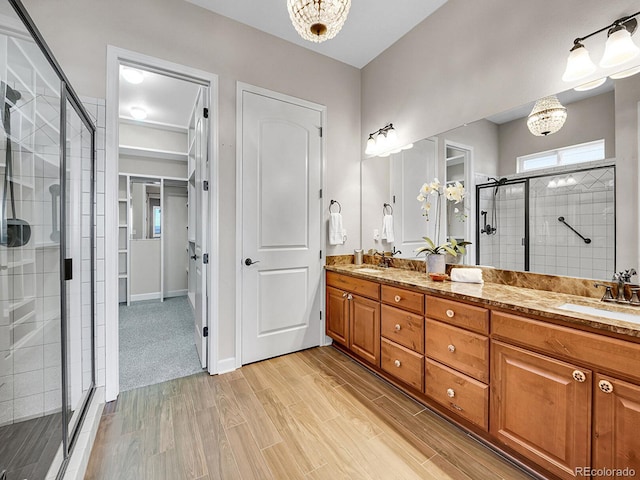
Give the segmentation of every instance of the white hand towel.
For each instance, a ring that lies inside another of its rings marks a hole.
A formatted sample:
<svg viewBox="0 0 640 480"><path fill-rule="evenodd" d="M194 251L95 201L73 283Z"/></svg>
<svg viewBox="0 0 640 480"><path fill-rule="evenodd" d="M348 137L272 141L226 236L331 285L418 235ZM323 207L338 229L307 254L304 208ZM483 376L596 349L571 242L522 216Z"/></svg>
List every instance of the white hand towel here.
<svg viewBox="0 0 640 480"><path fill-rule="evenodd" d="M340 213L331 213L329 223L329 241L330 245L340 245L344 243L343 234L342 217Z"/></svg>
<svg viewBox="0 0 640 480"><path fill-rule="evenodd" d="M451 271L451 282L476 283L484 283L482 276L482 270L478 268L452 268Z"/></svg>
<svg viewBox="0 0 640 480"><path fill-rule="evenodd" d="M381 238L389 243L394 243L393 215L390 214L385 214L383 218L383 222Z"/></svg>

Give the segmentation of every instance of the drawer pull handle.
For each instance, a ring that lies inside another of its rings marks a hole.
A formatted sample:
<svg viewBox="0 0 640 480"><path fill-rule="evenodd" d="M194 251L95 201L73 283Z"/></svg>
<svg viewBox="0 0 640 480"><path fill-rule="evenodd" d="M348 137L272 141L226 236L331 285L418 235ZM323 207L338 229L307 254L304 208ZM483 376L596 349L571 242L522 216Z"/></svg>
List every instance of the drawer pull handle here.
<svg viewBox="0 0 640 480"><path fill-rule="evenodd" d="M396 331L400 331L401 330L401 326L400 324L396 324L394 328L395 328Z"/></svg>
<svg viewBox="0 0 640 480"><path fill-rule="evenodd" d="M613 392L613 386L609 381L605 380L600 380L598 385L601 391L608 394Z"/></svg>
<svg viewBox="0 0 640 480"><path fill-rule="evenodd" d="M451 406L455 409L459 411L463 411L463 408L453 403L450 403Z"/></svg>
<svg viewBox="0 0 640 480"><path fill-rule="evenodd" d="M401 361L396 359L394 362L395 366L399 368L400 366L401 368Z"/></svg>
<svg viewBox="0 0 640 480"><path fill-rule="evenodd" d="M578 382L582 383L586 381L586 376L583 372L578 370L574 370L572 374L573 378Z"/></svg>
<svg viewBox="0 0 640 480"><path fill-rule="evenodd" d="M449 344L447 348L449 352L454 353L456 349L456 348L453 344Z"/></svg>
<svg viewBox="0 0 640 480"><path fill-rule="evenodd" d="M399 303L401 300L402 299L400 295L395 295L394 299L396 303Z"/></svg>
<svg viewBox="0 0 640 480"><path fill-rule="evenodd" d="M446 313L447 317L452 318L454 317L455 313L453 310L449 309L445 311L447 312Z"/></svg>
<svg viewBox="0 0 640 480"><path fill-rule="evenodd" d="M454 398L455 396L455 391L453 389L449 388L447 390L447 396L450 398Z"/></svg>

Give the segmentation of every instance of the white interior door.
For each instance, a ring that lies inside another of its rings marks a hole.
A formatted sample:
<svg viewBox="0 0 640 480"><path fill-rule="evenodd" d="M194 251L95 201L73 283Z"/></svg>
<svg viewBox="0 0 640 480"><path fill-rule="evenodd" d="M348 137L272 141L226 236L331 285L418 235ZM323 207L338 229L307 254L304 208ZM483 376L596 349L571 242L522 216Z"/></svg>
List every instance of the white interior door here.
<svg viewBox="0 0 640 480"><path fill-rule="evenodd" d="M195 319L195 344L203 368L207 367L207 340L203 330L208 327L207 316L207 264L205 263L207 251L208 201L208 192L205 188L205 183L208 179L209 164L208 149L207 120L204 115L205 109L209 107L206 102L206 87L201 87L196 101L195 114L195 207L196 211L195 232Z"/></svg>
<svg viewBox="0 0 640 480"><path fill-rule="evenodd" d="M248 363L319 345L321 341L320 307L322 263L321 254L321 134L322 114L319 110L243 90L242 95L242 293L242 364Z"/></svg>

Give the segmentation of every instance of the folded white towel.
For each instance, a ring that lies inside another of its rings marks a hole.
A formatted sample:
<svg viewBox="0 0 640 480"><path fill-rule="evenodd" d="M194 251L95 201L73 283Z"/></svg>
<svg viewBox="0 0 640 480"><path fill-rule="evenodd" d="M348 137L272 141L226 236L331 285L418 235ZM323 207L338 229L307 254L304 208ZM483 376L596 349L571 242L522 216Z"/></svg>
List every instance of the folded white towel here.
<svg viewBox="0 0 640 480"><path fill-rule="evenodd" d="M389 243L394 243L393 215L390 214L385 214L383 218L383 222L381 238Z"/></svg>
<svg viewBox="0 0 640 480"><path fill-rule="evenodd" d="M340 213L331 213L329 221L329 241L330 245L341 245L344 243L344 239L342 221L342 217Z"/></svg>
<svg viewBox="0 0 640 480"><path fill-rule="evenodd" d="M452 268L451 271L451 282L477 283L484 283L482 276L482 270L479 268Z"/></svg>

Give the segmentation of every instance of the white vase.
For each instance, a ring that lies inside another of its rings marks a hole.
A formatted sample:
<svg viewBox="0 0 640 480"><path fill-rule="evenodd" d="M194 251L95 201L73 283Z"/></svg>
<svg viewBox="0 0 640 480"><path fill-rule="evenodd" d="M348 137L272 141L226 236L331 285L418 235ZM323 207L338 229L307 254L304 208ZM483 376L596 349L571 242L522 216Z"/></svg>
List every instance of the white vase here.
<svg viewBox="0 0 640 480"><path fill-rule="evenodd" d="M426 257L426 273L446 273L445 255L443 254L428 254Z"/></svg>

